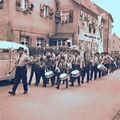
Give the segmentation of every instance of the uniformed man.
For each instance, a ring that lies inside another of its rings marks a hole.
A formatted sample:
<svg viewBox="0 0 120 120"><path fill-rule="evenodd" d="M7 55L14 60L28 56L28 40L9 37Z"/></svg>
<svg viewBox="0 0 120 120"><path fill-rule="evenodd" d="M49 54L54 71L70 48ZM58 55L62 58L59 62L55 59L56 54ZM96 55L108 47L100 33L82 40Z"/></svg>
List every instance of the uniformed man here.
<svg viewBox="0 0 120 120"><path fill-rule="evenodd" d="M66 61L64 56L61 56L60 60L58 64L59 72L60 70L59 75L60 75L64 73L68 73L67 61ZM61 80L59 76L58 79L58 83L57 81L58 84L56 88L59 89L61 82ZM67 79L63 81L67 82L66 83L66 88L68 88L68 80Z"/></svg>
<svg viewBox="0 0 120 120"><path fill-rule="evenodd" d="M7 92L12 95L15 95L16 94L16 90L21 80L22 79L24 91L23 94L27 94L28 93L27 78L27 69L26 65L31 62L30 57L25 54L24 53L24 48L20 47L17 51L18 53L18 57L17 57L14 69L16 68L15 77L14 85L13 86L12 91ZM10 73L14 70L12 70L8 73Z"/></svg>
<svg viewBox="0 0 120 120"><path fill-rule="evenodd" d="M76 51L74 54L74 55L72 59L72 71L77 70L81 71L80 65L81 61L80 57L79 52ZM76 79L78 83L78 86L80 86L80 76L79 76L75 78L71 76L71 80L69 81L71 81L71 85L69 86L74 86L74 83Z"/></svg>
<svg viewBox="0 0 120 120"><path fill-rule="evenodd" d="M84 83L84 79L86 74L87 74L87 83L89 83L90 78L89 73L90 75L90 71L91 57L91 53L87 47L87 49L84 53L83 55L83 59L82 63L83 61L82 74L82 83Z"/></svg>
<svg viewBox="0 0 120 120"><path fill-rule="evenodd" d="M37 77L36 84L34 85L38 86L40 83L41 78L42 76L43 83L43 87L46 87L46 83L47 85L45 78L45 61L42 56L41 56L39 61L36 63L38 67L37 68Z"/></svg>
<svg viewBox="0 0 120 120"><path fill-rule="evenodd" d="M92 80L93 79L93 75L94 73L94 80L98 79L97 78L97 74L98 70L97 68L98 62L99 64L98 58L96 53L93 53L91 61L91 69L90 80Z"/></svg>
<svg viewBox="0 0 120 120"><path fill-rule="evenodd" d="M29 81L29 85L31 85L32 79L35 72L35 81L37 78L37 67L36 63L38 60L37 55L33 55L32 59L31 68L31 72Z"/></svg>
<svg viewBox="0 0 120 120"><path fill-rule="evenodd" d="M53 71L54 75L50 78L51 80L51 85L54 86L55 78L55 59L53 58L51 58L51 54L49 54L48 56L47 54L46 63L45 61L46 67L46 71ZM46 80L49 84L49 79L47 78L46 79Z"/></svg>

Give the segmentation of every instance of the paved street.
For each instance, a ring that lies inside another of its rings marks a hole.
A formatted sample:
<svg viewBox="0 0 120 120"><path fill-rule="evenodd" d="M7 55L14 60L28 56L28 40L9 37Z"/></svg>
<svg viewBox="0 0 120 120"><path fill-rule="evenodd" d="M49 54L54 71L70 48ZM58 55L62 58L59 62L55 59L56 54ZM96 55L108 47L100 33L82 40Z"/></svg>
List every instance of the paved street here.
<svg viewBox="0 0 120 120"><path fill-rule="evenodd" d="M118 70L106 77L104 77L95 81L90 82L80 86L80 87L76 86L72 88L65 89L63 85L60 90L56 90L53 86L53 88L50 87L44 88L40 86L39 87L35 87L34 85L30 86L29 94L27 95L23 95L22 85L19 86L18 89L16 96L12 96L8 95L8 91L11 87L12 86L2 87L0 89L0 120L112 120L112 119L120 108L120 70Z"/></svg>

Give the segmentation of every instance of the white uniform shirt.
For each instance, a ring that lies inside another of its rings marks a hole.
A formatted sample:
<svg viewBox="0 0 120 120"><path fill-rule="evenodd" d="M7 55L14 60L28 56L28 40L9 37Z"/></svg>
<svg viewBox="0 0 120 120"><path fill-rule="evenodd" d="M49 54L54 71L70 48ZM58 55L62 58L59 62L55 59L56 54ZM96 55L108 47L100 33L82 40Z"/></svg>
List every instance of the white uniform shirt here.
<svg viewBox="0 0 120 120"><path fill-rule="evenodd" d="M20 57L20 55L17 56L16 62L16 66L21 66L19 67L25 66L27 62L31 61L30 57L23 53Z"/></svg>

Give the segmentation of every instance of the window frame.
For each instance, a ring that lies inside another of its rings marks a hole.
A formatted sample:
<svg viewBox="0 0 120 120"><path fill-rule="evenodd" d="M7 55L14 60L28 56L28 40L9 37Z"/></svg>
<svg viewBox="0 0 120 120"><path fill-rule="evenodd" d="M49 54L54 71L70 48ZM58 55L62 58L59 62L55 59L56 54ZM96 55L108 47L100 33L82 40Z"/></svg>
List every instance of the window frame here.
<svg viewBox="0 0 120 120"><path fill-rule="evenodd" d="M66 23L70 23L70 15L69 17L70 13L69 11L61 11L61 23L66 24Z"/></svg>
<svg viewBox="0 0 120 120"><path fill-rule="evenodd" d="M37 39L36 37L36 47L43 47L44 45L44 40L46 40L42 37L38 37ZM37 45L38 43L39 45L39 46ZM38 42L38 40L39 40L39 41ZM42 45L40 45L40 44L41 44Z"/></svg>

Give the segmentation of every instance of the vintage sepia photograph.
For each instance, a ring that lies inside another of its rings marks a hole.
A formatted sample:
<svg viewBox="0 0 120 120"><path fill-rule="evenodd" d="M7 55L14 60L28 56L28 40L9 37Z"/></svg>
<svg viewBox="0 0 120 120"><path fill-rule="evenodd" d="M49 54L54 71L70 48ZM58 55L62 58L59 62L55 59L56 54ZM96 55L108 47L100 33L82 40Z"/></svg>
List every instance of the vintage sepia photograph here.
<svg viewBox="0 0 120 120"><path fill-rule="evenodd" d="M115 2L115 0L0 0L0 120L120 120L120 43L120 13L119 15L120 8L119 1Z"/></svg>

